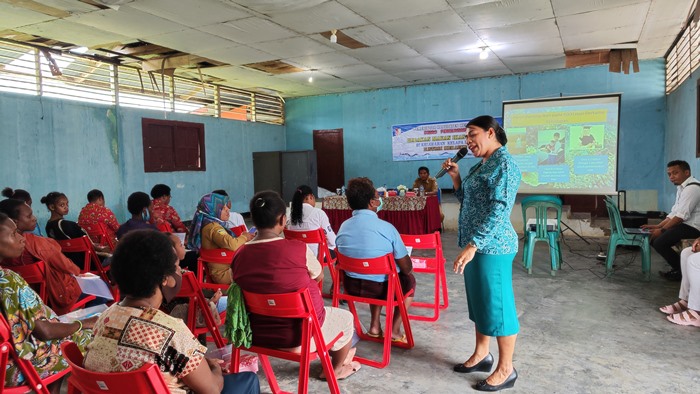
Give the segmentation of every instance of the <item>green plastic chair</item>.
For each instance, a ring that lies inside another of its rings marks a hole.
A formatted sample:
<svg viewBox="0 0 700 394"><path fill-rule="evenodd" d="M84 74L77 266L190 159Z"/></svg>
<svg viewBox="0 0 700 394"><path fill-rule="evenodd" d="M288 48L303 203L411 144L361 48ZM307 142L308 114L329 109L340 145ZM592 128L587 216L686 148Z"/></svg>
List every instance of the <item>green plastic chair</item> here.
<svg viewBox="0 0 700 394"><path fill-rule="evenodd" d="M556 272L560 267L562 258L560 245L562 202L560 198L554 196L538 195L525 197L521 202L523 217L523 230L525 235L523 255L523 264L530 275L532 272L532 259L535 243L539 241L545 241L549 244L551 264L551 275L554 276ZM527 227L527 210L534 207L535 211L535 219L536 221L534 230ZM552 230L547 231L547 226L548 212L550 209L556 212L556 224Z"/></svg>
<svg viewBox="0 0 700 394"><path fill-rule="evenodd" d="M615 253L617 246L623 245L632 246L639 246L642 251L642 271L646 279L650 281L650 242L648 234L630 234L625 231L622 223L619 208L613 199L609 196L605 196L605 201L608 212L610 223L610 228L611 232L606 259L606 273L609 277L613 272L613 264L615 257Z"/></svg>

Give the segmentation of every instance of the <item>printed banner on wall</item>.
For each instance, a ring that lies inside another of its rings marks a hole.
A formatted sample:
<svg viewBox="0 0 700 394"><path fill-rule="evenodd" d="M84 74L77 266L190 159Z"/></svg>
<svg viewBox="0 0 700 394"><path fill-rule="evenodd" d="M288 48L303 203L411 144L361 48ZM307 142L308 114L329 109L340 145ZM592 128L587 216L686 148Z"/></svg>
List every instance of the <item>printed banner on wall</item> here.
<svg viewBox="0 0 700 394"><path fill-rule="evenodd" d="M463 120L399 125L392 126L392 139L393 161L433 160L444 160L454 156L458 150L466 146L467 120ZM502 118L495 119L502 125ZM474 157L470 151L467 157Z"/></svg>

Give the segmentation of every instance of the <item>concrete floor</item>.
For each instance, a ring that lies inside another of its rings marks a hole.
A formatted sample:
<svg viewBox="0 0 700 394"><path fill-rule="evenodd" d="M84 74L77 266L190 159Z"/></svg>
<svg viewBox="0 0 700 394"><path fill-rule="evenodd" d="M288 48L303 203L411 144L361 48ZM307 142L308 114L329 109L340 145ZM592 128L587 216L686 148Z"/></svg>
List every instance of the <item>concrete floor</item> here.
<svg viewBox="0 0 700 394"><path fill-rule="evenodd" d="M605 279L605 268L594 256L607 247L607 238L588 238L590 246L571 234L564 237L562 269L550 277L548 248L545 243L537 243L531 276L521 266L522 249L513 264L514 287L521 328L513 361L520 375L514 387L506 392L515 393L697 393L700 382L700 347L698 341L700 328L678 326L666 321L656 307L676 301L679 283L662 280L655 272L668 268L659 255L652 251L652 277L650 283L642 280L640 254L636 250L618 249L615 274ZM477 381L488 377L486 373L460 374L452 372L452 365L467 360L474 347L474 326L468 317L462 277L451 272L452 261L458 251L455 231L443 234L444 253L447 260L450 305L435 323L411 321L416 344L412 350L393 349L390 365L383 370L366 367L340 384L341 391L347 393L440 393L469 392ZM273 368L283 390L296 391L298 364L273 359ZM317 360L311 367L310 393L329 392L326 383L315 378L322 370ZM377 344L360 342L357 354L378 355ZM418 299L426 294L428 277L418 276ZM260 369L262 392L271 391ZM490 349L497 358L497 347L494 339Z"/></svg>

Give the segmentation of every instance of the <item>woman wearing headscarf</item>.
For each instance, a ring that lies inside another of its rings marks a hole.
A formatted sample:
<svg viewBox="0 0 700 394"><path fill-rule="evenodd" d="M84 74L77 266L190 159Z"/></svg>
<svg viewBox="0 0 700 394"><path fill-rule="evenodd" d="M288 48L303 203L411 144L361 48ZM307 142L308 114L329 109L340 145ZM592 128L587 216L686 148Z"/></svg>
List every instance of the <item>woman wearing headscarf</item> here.
<svg viewBox="0 0 700 394"><path fill-rule="evenodd" d="M235 251L255 236L246 231L236 238L226 224L230 215L230 197L210 192L201 198L194 215L190 229L190 238L188 242L189 249L196 250L225 249ZM223 284L230 284L232 281L230 265L207 262L210 277L214 283Z"/></svg>

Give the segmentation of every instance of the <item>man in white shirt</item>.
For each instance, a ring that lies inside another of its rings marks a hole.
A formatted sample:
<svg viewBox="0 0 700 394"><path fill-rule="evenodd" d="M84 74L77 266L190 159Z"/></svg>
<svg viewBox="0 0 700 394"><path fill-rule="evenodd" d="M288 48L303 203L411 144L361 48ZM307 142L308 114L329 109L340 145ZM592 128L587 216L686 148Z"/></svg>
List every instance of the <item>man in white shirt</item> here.
<svg viewBox="0 0 700 394"><path fill-rule="evenodd" d="M692 239L700 237L700 182L691 175L690 167L687 162L679 160L668 162L667 173L670 180L677 188L676 199L671 211L663 221L656 225L645 225L641 227L651 230L650 240L653 247L667 262L671 266L671 270L666 272L659 271L660 276L670 280L680 281L682 277L680 266L680 256L672 247L683 239Z"/></svg>

